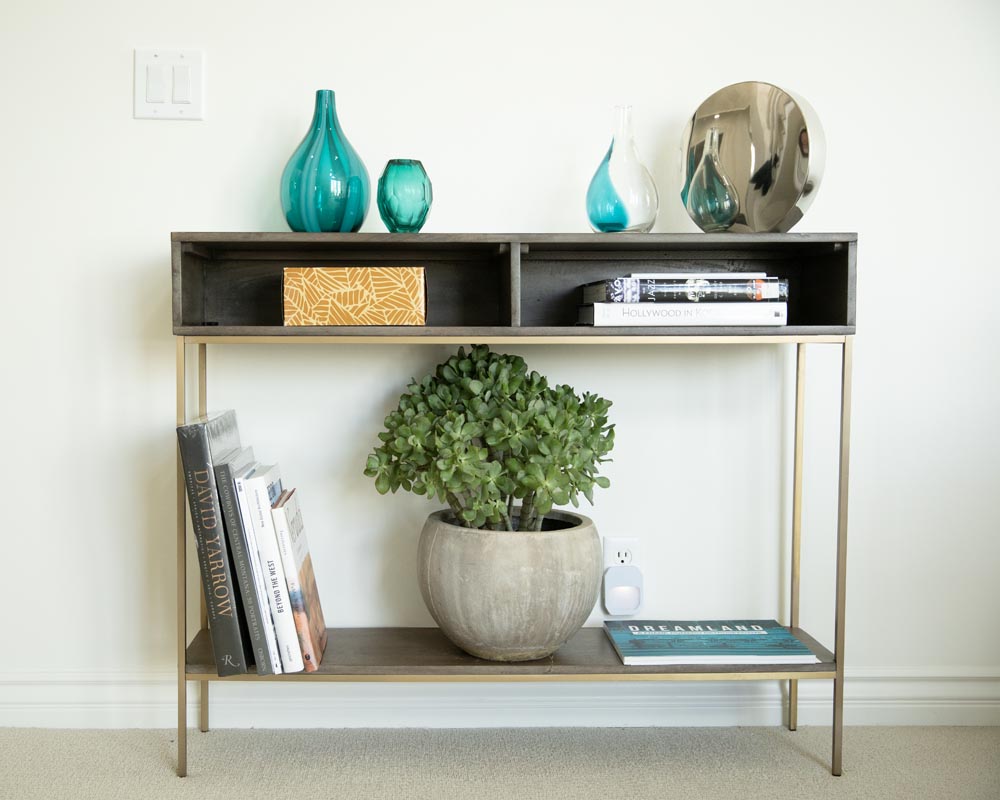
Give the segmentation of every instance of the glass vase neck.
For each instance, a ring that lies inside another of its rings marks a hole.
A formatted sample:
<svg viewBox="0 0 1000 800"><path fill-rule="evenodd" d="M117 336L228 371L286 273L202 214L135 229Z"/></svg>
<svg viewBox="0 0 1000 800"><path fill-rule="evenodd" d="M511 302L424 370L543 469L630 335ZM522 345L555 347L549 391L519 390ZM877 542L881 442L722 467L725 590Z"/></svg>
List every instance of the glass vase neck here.
<svg viewBox="0 0 1000 800"><path fill-rule="evenodd" d="M720 129L711 126L708 131L706 139L705 150L706 153L717 157L719 153L721 137Z"/></svg>
<svg viewBox="0 0 1000 800"><path fill-rule="evenodd" d="M614 139L618 143L624 145L634 143L634 137L632 119L632 106L616 106L615 110L616 126Z"/></svg>
<svg viewBox="0 0 1000 800"><path fill-rule="evenodd" d="M336 115L335 94L334 90L322 89L316 91L314 116L313 121L313 128L318 127L328 120L336 125Z"/></svg>

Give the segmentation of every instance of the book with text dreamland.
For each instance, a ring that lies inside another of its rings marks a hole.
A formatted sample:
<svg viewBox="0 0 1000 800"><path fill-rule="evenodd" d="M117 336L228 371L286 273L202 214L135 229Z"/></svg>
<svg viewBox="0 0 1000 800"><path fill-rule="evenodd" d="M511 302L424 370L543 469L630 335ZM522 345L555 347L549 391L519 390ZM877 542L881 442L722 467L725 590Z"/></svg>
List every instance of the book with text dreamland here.
<svg viewBox="0 0 1000 800"><path fill-rule="evenodd" d="M177 428L179 447L190 509L214 656L218 675L225 676L246 673L252 653L248 633L242 620L243 611L227 544L220 500L217 489L214 464L223 462L239 452L240 444L235 412L229 410L204 416Z"/></svg>
<svg viewBox="0 0 1000 800"><path fill-rule="evenodd" d="M732 326L781 326L787 324L787 303L776 301L767 302L685 303L599 303L579 307L579 322L586 325L635 327Z"/></svg>
<svg viewBox="0 0 1000 800"><path fill-rule="evenodd" d="M327 643L327 632L298 500L297 489L284 490L272 509L276 535L286 577L289 597L306 671L313 672L318 669Z"/></svg>
<svg viewBox="0 0 1000 800"><path fill-rule="evenodd" d="M253 649L257 674L266 675L276 673L268 638L273 639L273 627L267 599L261 587L261 583L255 572L236 487L236 477L248 474L255 464L252 447L245 447L229 459L215 466L217 484L229 547L242 601L242 606ZM253 550L257 546L253 539ZM277 669L280 674L280 662ZM248 514L247 523L251 520Z"/></svg>
<svg viewBox="0 0 1000 800"><path fill-rule="evenodd" d="M747 278L735 273L729 278L707 278L700 276L648 279L625 277L613 278L586 284L582 288L582 304L603 302L622 303L653 302L762 302L788 299L788 280L773 278Z"/></svg>
<svg viewBox="0 0 1000 800"><path fill-rule="evenodd" d="M280 468L276 465L260 466L246 479L246 489L250 500L252 521L257 539L257 544L280 655L283 672L289 673L303 671L304 664L289 600L286 580L275 533L271 509L282 492Z"/></svg>
<svg viewBox="0 0 1000 800"><path fill-rule="evenodd" d="M604 628L623 663L627 665L798 664L816 664L820 660L801 642L775 620L634 620L630 621L605 621Z"/></svg>

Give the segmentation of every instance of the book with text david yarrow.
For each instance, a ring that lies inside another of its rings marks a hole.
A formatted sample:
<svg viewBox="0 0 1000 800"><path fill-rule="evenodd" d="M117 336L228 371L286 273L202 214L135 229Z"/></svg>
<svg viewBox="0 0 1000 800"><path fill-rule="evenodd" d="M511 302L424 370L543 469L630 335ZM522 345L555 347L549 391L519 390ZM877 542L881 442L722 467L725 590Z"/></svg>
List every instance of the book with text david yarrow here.
<svg viewBox="0 0 1000 800"><path fill-rule="evenodd" d="M819 659L806 646L775 620L635 620L631 621L605 621L604 628L624 665L801 664L819 664Z"/></svg>
<svg viewBox="0 0 1000 800"><path fill-rule="evenodd" d="M579 311L579 322L586 325L603 326L657 327L662 326L787 326L787 302L770 301L765 302L655 303L616 303L608 302L582 306Z"/></svg>
<svg viewBox="0 0 1000 800"><path fill-rule="evenodd" d="M189 423L177 427L178 442L189 503L213 652L219 677L246 673L252 650L242 614L242 606L227 544L214 466L238 453L240 444L235 411L228 410L203 416Z"/></svg>

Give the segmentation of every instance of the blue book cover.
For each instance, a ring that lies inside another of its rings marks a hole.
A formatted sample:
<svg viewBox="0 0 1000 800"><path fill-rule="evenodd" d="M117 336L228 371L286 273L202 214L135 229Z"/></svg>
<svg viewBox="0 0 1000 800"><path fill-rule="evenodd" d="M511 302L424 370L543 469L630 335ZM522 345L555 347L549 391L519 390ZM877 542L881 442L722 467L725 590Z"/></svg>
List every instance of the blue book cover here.
<svg viewBox="0 0 1000 800"><path fill-rule="evenodd" d="M605 621L604 629L625 665L716 664L819 664L819 659L801 642L775 620L633 620L629 621Z"/></svg>

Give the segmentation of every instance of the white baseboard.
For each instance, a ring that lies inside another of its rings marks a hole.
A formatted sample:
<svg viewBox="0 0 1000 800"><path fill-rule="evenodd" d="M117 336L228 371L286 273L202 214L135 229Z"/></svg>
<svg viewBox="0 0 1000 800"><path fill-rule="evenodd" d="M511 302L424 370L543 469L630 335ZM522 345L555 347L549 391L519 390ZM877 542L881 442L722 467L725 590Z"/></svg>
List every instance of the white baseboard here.
<svg viewBox="0 0 1000 800"><path fill-rule="evenodd" d="M210 722L213 727L237 728L328 727L535 727L726 726L781 725L786 683L771 682L633 683L338 683L265 685L235 682L210 684ZM173 673L41 673L0 675L0 726L70 728L167 728L175 726L177 687ZM848 671L845 689L845 725L1000 725L1000 671L976 669L931 670L879 668ZM832 681L802 680L799 684L799 725L831 725ZM188 683L189 724L195 726L198 683Z"/></svg>

